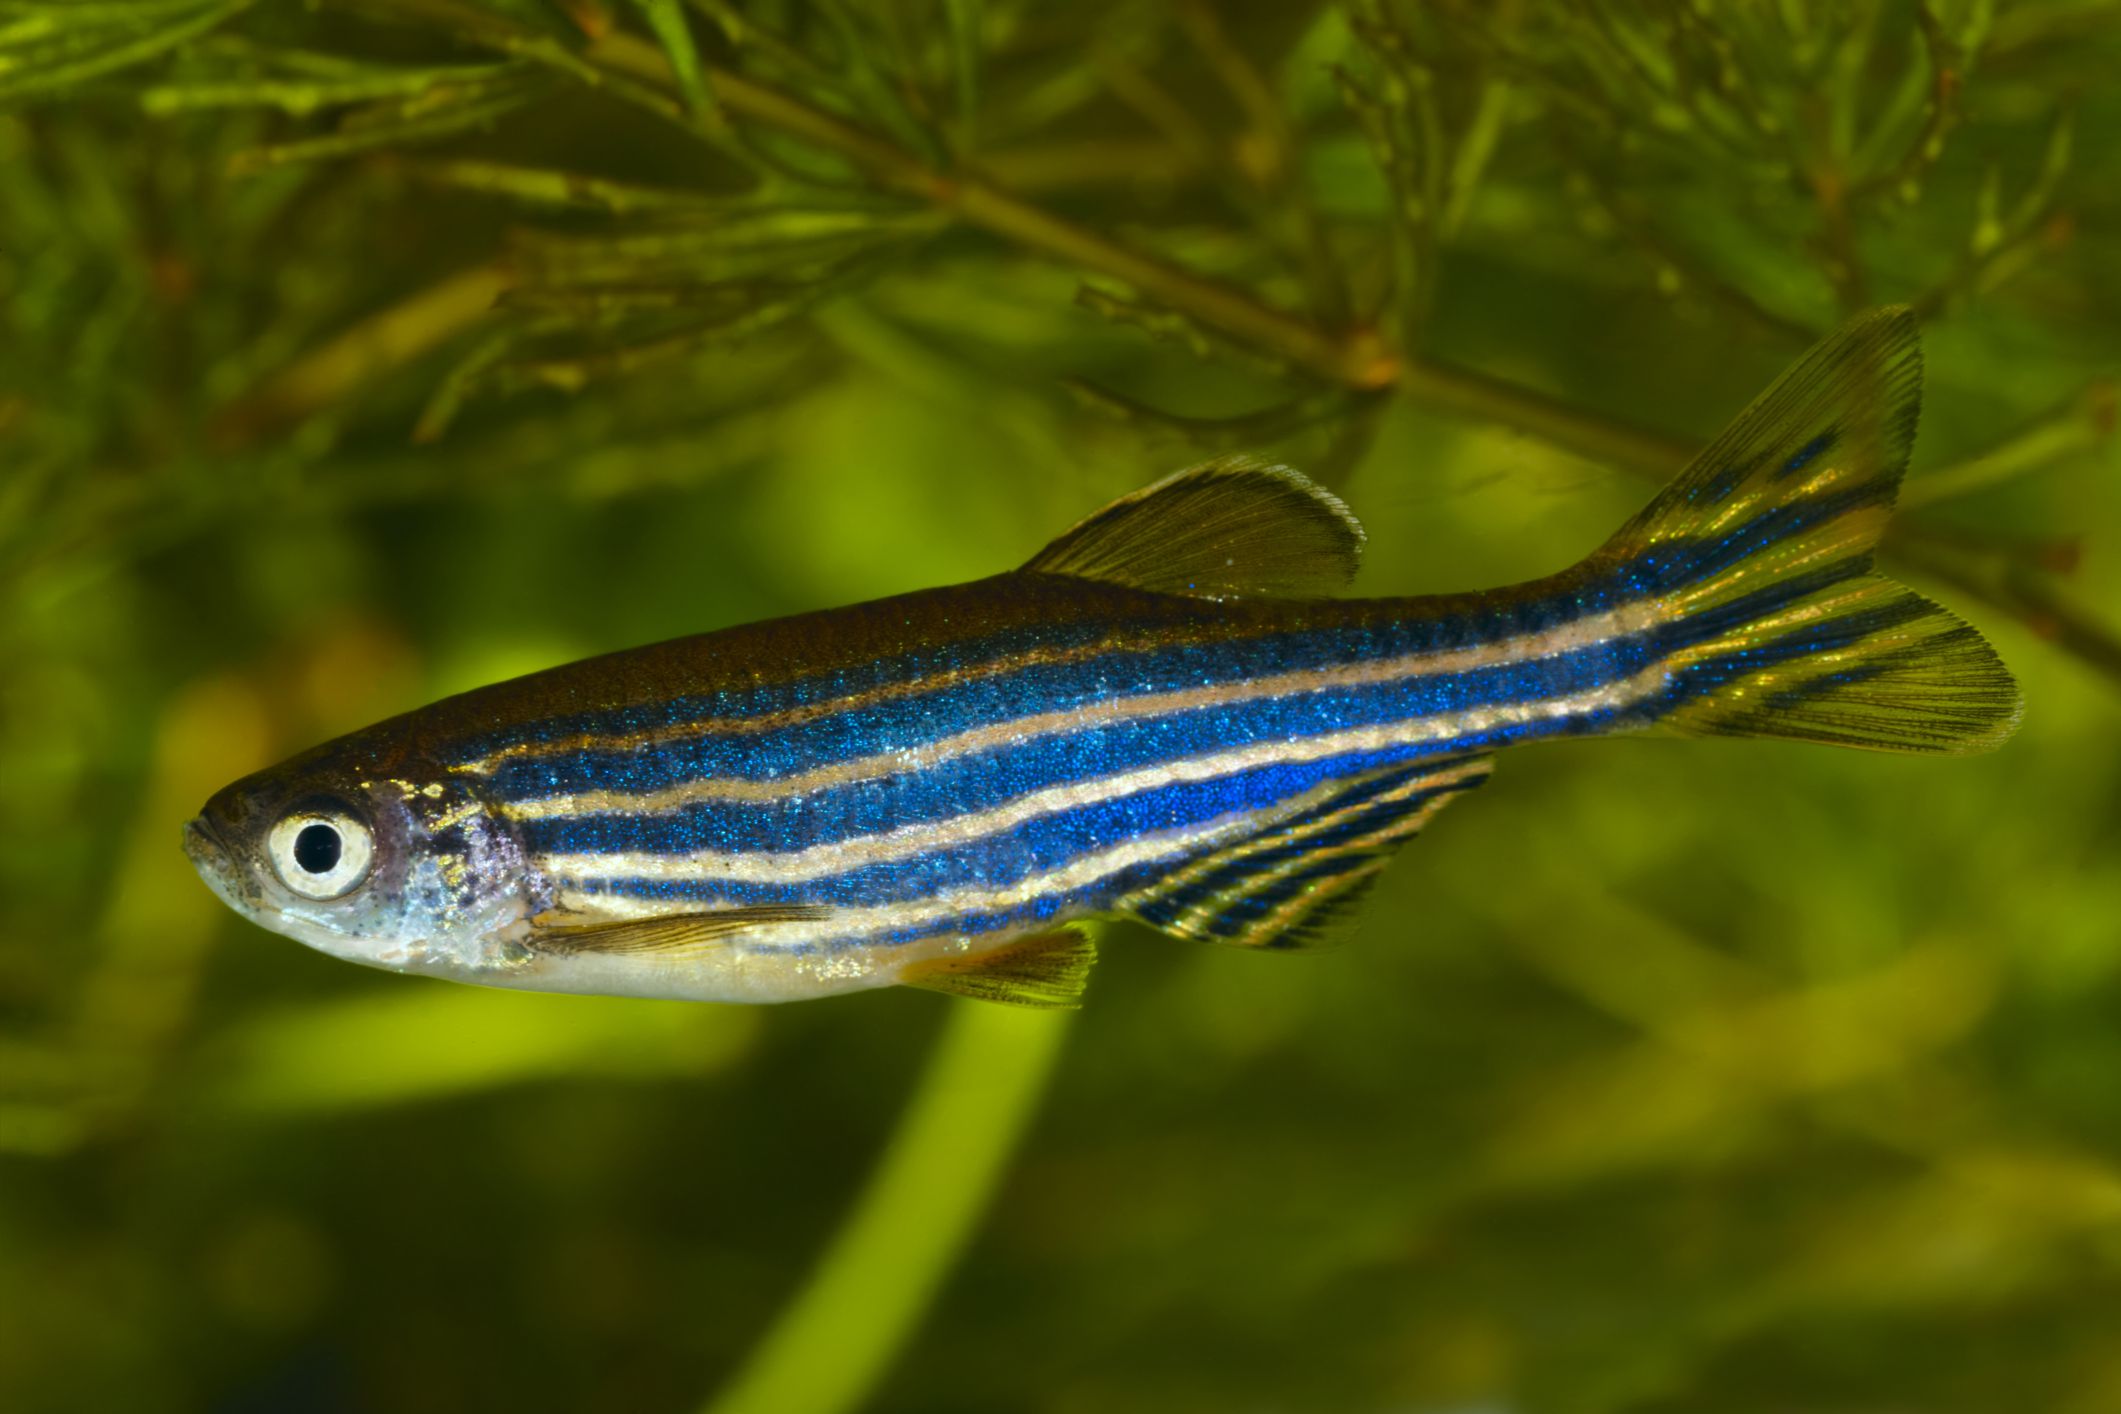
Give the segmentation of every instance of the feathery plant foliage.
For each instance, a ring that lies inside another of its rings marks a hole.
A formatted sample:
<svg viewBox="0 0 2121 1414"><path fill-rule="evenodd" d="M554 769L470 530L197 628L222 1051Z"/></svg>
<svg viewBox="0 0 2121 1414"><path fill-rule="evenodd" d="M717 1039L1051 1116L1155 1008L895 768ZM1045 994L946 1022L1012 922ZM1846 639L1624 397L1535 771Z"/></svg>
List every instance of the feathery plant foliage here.
<svg viewBox="0 0 2121 1414"><path fill-rule="evenodd" d="M1344 0L1082 0L0 0L0 897L0 1148L32 1173L0 1209L0 1304L32 1315L0 1335L0 1404L145 1408L356 1389L382 1405L669 1407L734 1369L724 1408L1019 1407L1033 1384L1058 1408L1502 1406L1546 1410L2119 1407L2121 1115L2110 1100L2116 939L2114 382L2121 352L2121 12L2110 0ZM1683 753L1520 773L1388 879L1378 914L1433 930L1275 969L1118 947L1014 1179L1002 1177L1060 1033L955 1023L873 1182L781 1325L759 1338L877 1140L924 1017L881 1000L791 1017L411 990L275 997L274 949L215 950L225 921L175 857L175 822L241 770L444 689L597 647L944 578L906 555L981 574L1120 489L1210 451L1263 451L1360 490L1378 574L1399 588L1458 588L1552 568L1587 548L1787 359L1852 311L1913 304L1931 354L1922 448L1884 554L1995 628L2032 684L2028 743L1954 781L1807 763L1810 806L1775 793L1783 756L1705 788ZM370 1253L425 1243L533 1293L498 1309L479 1275L414 1292ZM353 1312L426 1314L383 1356L333 1342ZM996 1231L920 1323L998 1182ZM321 1152L375 1155L327 1174L273 1141L306 1124ZM430 1169L486 1196L438 1214ZM1412 506L1431 566L1394 563ZM518 626L508 653L473 651L498 616ZM148 1173L155 1201L87 1199ZM526 1332L563 1353L525 1370ZM862 1320L842 1364L820 1348ZM856 464L805 471L818 444Z"/></svg>
<svg viewBox="0 0 2121 1414"><path fill-rule="evenodd" d="M981 310L903 309L893 281L971 260L1034 256L1076 276L1078 309L1231 370L1234 412L1181 412L1061 369L1081 406L1201 447L1258 447L1310 433L1329 478L1352 463L1388 397L1525 430L1581 454L1662 475L1686 446L1447 361L1434 318L1450 262L1504 249L1519 266L1664 294L1684 316L1791 349L1867 303L1904 299L1932 317L1970 299L2080 300L2088 324L2114 297L2098 272L2042 260L2072 235L2072 83L2094 83L2098 7L1939 5L1379 5L1260 11L1242 33L1212 5L1106 6L1064 19L1034 5L479 4L471 0L347 0L310 9L176 0L17 4L0 34L0 94L17 104L6 218L31 302L8 311L18 460L29 467L162 461L122 509L50 484L14 526L132 542L196 499L196 459L215 458L224 496L292 476L350 438L400 471L342 480L422 487L389 442L438 440L473 403L485 436L562 413L507 403L526 390L600 391L629 410L594 439L666 430L671 400L621 388L737 346L763 370L822 356L811 319L832 306L876 308L967 362ZM2114 640L2026 563L1925 542L1924 563L2017 610L2065 623L2064 642L2114 669ZM1983 160L1962 136L1969 101L1991 83L2011 143L2040 142L2038 163ZM2099 438L2111 399L2102 385L2058 405L2038 452L2073 454ZM1155 192L1153 209L1097 219L1132 184Z"/></svg>

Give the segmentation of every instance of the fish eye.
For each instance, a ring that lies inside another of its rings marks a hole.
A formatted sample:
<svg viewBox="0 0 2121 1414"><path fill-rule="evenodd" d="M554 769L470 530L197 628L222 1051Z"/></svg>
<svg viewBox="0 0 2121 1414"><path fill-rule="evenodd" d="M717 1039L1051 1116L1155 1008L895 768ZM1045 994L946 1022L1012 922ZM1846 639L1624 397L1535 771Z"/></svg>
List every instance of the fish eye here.
<svg viewBox="0 0 2121 1414"><path fill-rule="evenodd" d="M267 851L276 874L289 889L305 898L324 900L340 897L356 888L367 878L374 856L373 832L367 825L341 809L325 806L310 806L290 811L273 826L267 838Z"/></svg>

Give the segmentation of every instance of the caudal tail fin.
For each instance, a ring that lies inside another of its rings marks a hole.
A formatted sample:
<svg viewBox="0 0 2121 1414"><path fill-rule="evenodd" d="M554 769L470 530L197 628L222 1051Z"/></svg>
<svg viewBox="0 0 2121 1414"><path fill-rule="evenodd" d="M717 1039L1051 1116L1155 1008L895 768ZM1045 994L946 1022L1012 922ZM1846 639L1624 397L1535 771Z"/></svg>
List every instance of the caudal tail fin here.
<svg viewBox="0 0 2121 1414"><path fill-rule="evenodd" d="M1918 420L1921 365L1913 318L1903 307L1860 316L1805 355L1585 566L1631 598L1655 604L1669 690L1660 697L1657 727L1685 733L1785 738L1874 749L1942 753L1977 753L2000 745L2017 725L2022 702L2012 675L1977 631L1934 602L1872 571L1874 549L1892 510Z"/></svg>

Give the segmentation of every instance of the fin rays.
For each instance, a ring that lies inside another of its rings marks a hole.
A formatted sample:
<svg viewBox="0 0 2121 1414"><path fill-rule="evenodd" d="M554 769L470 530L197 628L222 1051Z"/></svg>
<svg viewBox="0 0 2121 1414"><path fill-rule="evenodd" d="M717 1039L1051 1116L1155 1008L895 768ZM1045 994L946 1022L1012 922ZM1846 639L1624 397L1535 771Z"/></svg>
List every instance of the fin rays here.
<svg viewBox="0 0 2121 1414"><path fill-rule="evenodd" d="M1096 957L1095 944L1085 926L1071 925L976 954L932 959L910 964L900 971L896 980L903 985L982 1000L1047 1009L1079 1007Z"/></svg>
<svg viewBox="0 0 2121 1414"><path fill-rule="evenodd" d="M1937 604L1869 570L1910 454L1919 413L1921 361L1912 315L1901 307L1859 316L1805 355L1578 573L1612 574L1660 606L1670 687L1653 714L1663 731L1769 737L1884 750L1961 753L1990 750L2012 734L2021 711L2017 684L1978 633Z"/></svg>
<svg viewBox="0 0 2121 1414"><path fill-rule="evenodd" d="M1339 498L1291 469L1244 459L1224 459L1188 469L1107 505L1054 540L1023 566L1023 571L1072 575L1158 592L1212 598L1270 595L1324 595L1345 587L1357 569L1365 536L1358 521Z"/></svg>
<svg viewBox="0 0 2121 1414"><path fill-rule="evenodd" d="M533 921L532 937L538 946L575 953L686 955L725 941L748 929L783 923L811 921L829 916L830 909L806 905L760 905L691 913L667 914L653 917L581 924L559 921L566 915L545 915Z"/></svg>
<svg viewBox="0 0 2121 1414"><path fill-rule="evenodd" d="M1247 840L1200 859L1121 901L1122 909L1154 927L1187 938L1251 947L1293 948L1328 941L1326 926L1383 868L1395 848L1413 837L1439 809L1487 779L1493 764L1487 756L1462 756L1355 777L1326 801Z"/></svg>

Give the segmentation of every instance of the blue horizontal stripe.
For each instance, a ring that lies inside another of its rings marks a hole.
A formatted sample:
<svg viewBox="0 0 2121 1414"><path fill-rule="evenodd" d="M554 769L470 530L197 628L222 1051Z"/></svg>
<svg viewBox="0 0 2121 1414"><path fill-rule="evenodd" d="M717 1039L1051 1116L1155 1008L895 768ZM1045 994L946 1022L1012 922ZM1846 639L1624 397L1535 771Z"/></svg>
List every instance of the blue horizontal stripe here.
<svg viewBox="0 0 2121 1414"><path fill-rule="evenodd" d="M1818 433L1796 452L1776 473L1776 479L1781 480L1800 471L1833 446L1839 439L1839 426Z"/></svg>
<svg viewBox="0 0 2121 1414"><path fill-rule="evenodd" d="M1830 494L1787 501L1772 506L1719 536L1663 541L1615 569L1614 574L1631 595L1647 596L1711 580L1778 543L1806 535L1853 511L1892 503L1893 487L1890 482L1872 481ZM1851 557L1852 573L1868 567L1872 555L1867 548Z"/></svg>
<svg viewBox="0 0 2121 1414"><path fill-rule="evenodd" d="M1638 671L1648 660L1648 644L1639 641L1615 651L1605 646L1467 672L1296 694L1250 702L1190 710L1010 743L920 770L819 790L788 801L699 803L653 814L606 814L526 820L521 824L526 847L536 854L787 850L829 843L995 807L1036 791L1227 750L1495 705L1539 702L1600 686ZM1410 754L1429 755L1578 729L1574 722L1548 720L1489 731L1478 738L1427 744Z"/></svg>
<svg viewBox="0 0 2121 1414"><path fill-rule="evenodd" d="M517 802L594 789L647 792L707 777L767 781L860 757L907 750L999 721L1145 694L1221 686L1269 676L1430 650L1438 636L1421 632L1423 625L1358 625L1184 644L1146 651L1113 651L1085 661L1029 666L1004 676L978 679L759 733L734 727L647 748L577 750L549 757L525 756L501 762L489 778L488 793L496 801Z"/></svg>
<svg viewBox="0 0 2121 1414"><path fill-rule="evenodd" d="M724 723L739 725L748 719L806 708L924 678L991 665L1033 650L1065 650L1093 644L1136 626L1122 619L1087 618L1071 621L1056 618L959 641L925 645L779 681L677 695L620 707L561 714L477 733L450 743L443 754L447 764L459 764L500 751L587 736L619 736Z"/></svg>
<svg viewBox="0 0 2121 1414"><path fill-rule="evenodd" d="M1095 643L1095 632L1051 623L944 650L902 654L795 685L547 724L552 737L697 722L705 712L735 718L903 682L916 695L756 733L718 732L648 750L567 752L504 762L489 781L493 794L514 801L582 790L652 792L706 776L769 781L855 758L903 750L998 722L1144 694L1200 688L1424 652L1444 652L1554 626L1722 574L1773 544L1814 531L1889 494L1877 484L1768 508L1720 537L1664 542L1592 580L1567 578L1388 622L1380 606L1283 606L1279 623L1305 625L1258 635L1267 606L1199 605L1198 639L1142 651L1119 647L1079 662L1025 665L994 677L918 690L921 679L1038 648ZM537 854L784 852L962 816L1038 791L1229 749L1475 709L1573 696L1633 676L1666 654L1728 634L1864 570L1869 556L1853 552L1844 562L1776 583L1634 636L1530 661L1183 711L1029 739L925 768L769 803L716 802L645 815L524 821L525 845ZM1455 754L1654 717L1749 672L1855 642L1906 616L1890 605L1741 648L1678 672L1667 690L1638 706L1312 762L1271 765L1047 814L977 840L799 882L772 884L630 878L579 881L583 891L690 906L786 902L869 908L918 903L961 889L1008 887L1130 840L1248 813L1287 829L1286 805L1328 781L1370 777L1303 812L1307 821L1354 806L1356 813L1311 840L1272 846L1220 868L1141 911L1153 923L1260 881L1212 922L1225 936L1376 855L1351 843L1484 777L1363 806ZM1120 898L1208 854L1196 849L1149 862L1081 889L1050 893L1008 909L970 911L923 925L796 948L893 945L949 934L988 934L1111 909Z"/></svg>
<svg viewBox="0 0 2121 1414"><path fill-rule="evenodd" d="M897 947L942 936L977 936L1003 931L1029 931L1037 926L1111 912L1118 899L1149 884L1158 877L1192 862L1208 851L1193 851L1147 862L1078 889L1053 892L1008 909L965 911L917 925L866 934L851 933L808 944L746 944L756 952L802 955L840 951L853 947Z"/></svg>
<svg viewBox="0 0 2121 1414"><path fill-rule="evenodd" d="M1414 654L1444 652L1550 628L1720 573L1779 540L1804 533L1883 495L1874 487L1774 507L1715 540L1664 542L1592 583L1573 583L1517 602L1503 599L1459 615L1388 620L1366 617L1255 637L1219 638L1211 615L1236 612L1202 604L1202 640L1147 650L1114 649L1081 662L1037 664L761 732L743 726L761 713L948 674L1038 648L1068 648L1092 642L1110 627L1050 624L940 650L895 655L795 684L701 697L679 697L639 709L565 717L457 747L466 759L524 739L562 740L577 734L674 729L698 733L661 745L519 756L500 761L487 780L489 798L509 804L590 790L649 792L708 777L768 781L854 758L910 749L994 722L1135 695L1226 685L1271 675ZM1715 622L1672 624L1653 636L1666 649L1713 635ZM1236 615L1228 631L1247 634L1258 625L1257 615ZM1309 606L1309 612L1327 616L1357 613L1356 607ZM1868 565L1865 557L1849 561L1849 574Z"/></svg>
<svg viewBox="0 0 2121 1414"><path fill-rule="evenodd" d="M1263 676L1460 647L1552 627L1682 583L1713 577L1775 542L1807 532L1882 496L1867 488L1771 508L1717 539L1663 543L1596 582L1555 581L1516 600L1452 601L1459 613L1389 622L1326 606L1286 607L1287 623L1309 614L1336 621L1254 638L1215 638L1261 625L1261 609L1200 605L1202 640L1143 651L1117 649L1074 664L1041 664L759 734L715 735L644 751L579 751L504 762L489 782L494 795L513 800L586 789L628 792L660 790L704 775L766 780L924 743L999 721L1145 693L1249 681ZM1552 700L1630 677L1663 654L1726 633L1863 569L1867 556L1771 586L1643 634L1543 659L1187 711L1014 743L932 767L771 803L712 803L650 816L598 816L523 822L524 843L535 853L790 851L982 810L1037 790L1227 749L1500 704ZM1436 756L1652 718L1749 671L1858 640L1877 627L1855 614L1686 669L1666 692L1637 707L1498 729L1465 738L1238 773L1218 781L1168 786L1043 817L963 845L786 886L652 880L583 881L588 890L686 903L797 902L868 906L924 899L954 888L1006 885L1131 838L1244 811L1268 812L1326 780ZM774 710L798 690L784 685L744 699L680 699L629 715L595 714L547 727L555 738L574 730L624 730L691 720L683 712ZM969 656L964 647L893 657L814 680L800 691L817 700L960 668ZM1032 647L1094 642L1091 631L1049 624L985 640L1001 657ZM1094 912L1184 861L1170 859L1089 890L1078 912ZM1390 819L1367 811L1310 848L1326 850ZM993 928L1050 915L1051 899L986 917ZM1187 901L1242 883L1245 873L1188 887ZM1287 863L1299 850L1247 862L1250 870ZM915 930L906 939L968 928L955 924Z"/></svg>
<svg viewBox="0 0 2121 1414"><path fill-rule="evenodd" d="M1676 672L1663 698L1666 710L1714 692L1740 677L1817 654L1850 648L1870 636L1935 613L1933 606L1911 594L1904 594L1867 610L1842 614L1797 632L1786 633ZM1893 665L1896 655L1881 653L1847 671L1821 677L1780 694L1774 701L1789 705L1873 675Z"/></svg>
<svg viewBox="0 0 2121 1414"><path fill-rule="evenodd" d="M1009 830L955 847L853 869L814 880L769 885L705 880L622 878L582 881L574 886L587 893L701 904L794 903L850 907L915 901L967 887L1007 887L1029 877L1056 870L1076 859L1145 835L1196 827L1227 816L1274 813L1320 784L1409 759L1414 748L1348 754L1313 762L1262 767L1205 782L1176 784L1027 821ZM1128 890L1114 884L1107 901Z"/></svg>

